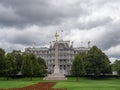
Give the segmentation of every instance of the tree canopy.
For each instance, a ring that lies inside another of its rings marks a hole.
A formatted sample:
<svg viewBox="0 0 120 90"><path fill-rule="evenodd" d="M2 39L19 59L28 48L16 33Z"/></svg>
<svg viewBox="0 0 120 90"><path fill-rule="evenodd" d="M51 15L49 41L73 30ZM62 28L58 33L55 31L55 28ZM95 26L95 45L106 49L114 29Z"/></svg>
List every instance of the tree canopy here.
<svg viewBox="0 0 120 90"><path fill-rule="evenodd" d="M77 77L77 79L78 81L78 77L79 77L85 74L85 72L83 60L80 56L80 55L77 54L74 59L72 65L71 69L71 73L72 75Z"/></svg>
<svg viewBox="0 0 120 90"><path fill-rule="evenodd" d="M20 50L13 50L12 53L16 60L17 64L17 70L20 71L21 70L22 62L23 58L22 53Z"/></svg>
<svg viewBox="0 0 120 90"><path fill-rule="evenodd" d="M113 71L117 71L117 74L120 75L120 60L115 60L115 61L112 65L112 69Z"/></svg>
<svg viewBox="0 0 120 90"><path fill-rule="evenodd" d="M35 57L37 56L32 53L24 53L20 51L16 50L11 51L13 52L5 53L4 49L0 48L0 76L6 76L8 80L9 77L15 77L16 75L20 75L17 73L21 72L22 74L22 75L31 77L34 76L42 76L46 74L46 70L47 66L46 65L45 60L39 57Z"/></svg>
<svg viewBox="0 0 120 90"><path fill-rule="evenodd" d="M85 65L86 70L86 74L92 74L96 76L103 74L107 74L111 73L111 67L110 62L107 56L99 49L95 46L93 46L88 52L85 58L86 66Z"/></svg>
<svg viewBox="0 0 120 90"><path fill-rule="evenodd" d="M0 75L3 75L5 71L5 64L6 66L5 57L5 52L1 47L0 50Z"/></svg>
<svg viewBox="0 0 120 90"><path fill-rule="evenodd" d="M48 72L46 70L47 68L45 60L40 57L38 57L38 62L41 69L40 68L41 72L41 75L44 75Z"/></svg>
<svg viewBox="0 0 120 90"><path fill-rule="evenodd" d="M6 76L14 76L15 78L15 76L18 72L17 67L17 63L15 58L12 53L7 53L6 57L4 58L6 58L6 62L5 71Z"/></svg>
<svg viewBox="0 0 120 90"><path fill-rule="evenodd" d="M23 57L22 70L22 74L25 76L31 77L31 81L32 80L32 76L39 76L44 75L45 72L44 71L46 67L45 61L42 59L41 58L37 58L34 54L30 53L24 53Z"/></svg>

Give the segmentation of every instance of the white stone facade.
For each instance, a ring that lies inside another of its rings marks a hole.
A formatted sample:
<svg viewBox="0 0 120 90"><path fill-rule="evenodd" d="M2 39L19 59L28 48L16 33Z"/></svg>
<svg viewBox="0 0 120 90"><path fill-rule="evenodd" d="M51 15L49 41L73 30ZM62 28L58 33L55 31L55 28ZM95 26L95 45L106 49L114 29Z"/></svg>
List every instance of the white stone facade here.
<svg viewBox="0 0 120 90"><path fill-rule="evenodd" d="M70 42L71 41L65 41L62 40L58 41L58 51L59 49L58 53L58 57L59 69L62 74L69 75L70 73L71 66L75 55L79 53L86 52L89 50L89 47L78 47L74 48L73 46L73 42L71 45ZM51 44L50 42L50 46L49 48L45 47L38 48L32 47L34 48L27 48L26 47L25 52L32 53L36 54L37 56L43 58L46 62L46 64L48 68L48 72L53 73L54 69L55 53L55 44L54 40Z"/></svg>

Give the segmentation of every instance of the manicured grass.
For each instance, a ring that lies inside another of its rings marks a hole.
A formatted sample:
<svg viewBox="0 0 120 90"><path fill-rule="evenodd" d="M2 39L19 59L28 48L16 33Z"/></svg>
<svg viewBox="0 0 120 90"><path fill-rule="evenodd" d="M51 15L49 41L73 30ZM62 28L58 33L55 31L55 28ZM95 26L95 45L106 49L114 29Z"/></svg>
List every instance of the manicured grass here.
<svg viewBox="0 0 120 90"><path fill-rule="evenodd" d="M83 79L84 78L80 79L78 80L80 81L76 81L75 78L69 78L68 81L63 81L62 83L62 81L58 83L55 87L56 88L67 88L69 90L120 90L120 80L113 79L103 80L97 80Z"/></svg>
<svg viewBox="0 0 120 90"><path fill-rule="evenodd" d="M77 80L74 78L68 78L68 80L66 81L55 81L58 82L54 87L55 88L67 88L69 90L120 90L120 80L115 79L99 80L92 80L84 78L80 78L79 81L75 81ZM11 79L7 81L5 78L0 78L0 88L15 88L22 87L34 84L40 82L54 82L52 81L47 81L41 80L44 78L33 78L33 82L32 80L31 82L29 78L15 79L16 80Z"/></svg>
<svg viewBox="0 0 120 90"><path fill-rule="evenodd" d="M39 82L42 81L42 78L33 78L32 82L30 79L31 78L27 78L15 79L6 80L6 78L0 78L0 88L18 88L28 86Z"/></svg>

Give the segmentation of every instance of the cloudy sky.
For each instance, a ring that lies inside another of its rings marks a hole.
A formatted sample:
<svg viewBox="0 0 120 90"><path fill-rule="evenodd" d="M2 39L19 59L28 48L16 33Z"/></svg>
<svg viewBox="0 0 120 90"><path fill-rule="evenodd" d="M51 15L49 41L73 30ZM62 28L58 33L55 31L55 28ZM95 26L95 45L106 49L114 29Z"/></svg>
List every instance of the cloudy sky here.
<svg viewBox="0 0 120 90"><path fill-rule="evenodd" d="M95 45L97 46L105 52L109 57L111 61L115 60L116 59L120 59L120 0L0 0L0 47L5 49L8 52L14 50L12 49L24 50L24 48L32 46L32 42L36 42L36 47L45 46L49 45L49 42L54 40L54 35L56 31L60 33L60 38L62 38L65 40L69 40L74 41L74 46L87 46L87 42L91 40L91 45ZM63 32L60 31L63 30Z"/></svg>

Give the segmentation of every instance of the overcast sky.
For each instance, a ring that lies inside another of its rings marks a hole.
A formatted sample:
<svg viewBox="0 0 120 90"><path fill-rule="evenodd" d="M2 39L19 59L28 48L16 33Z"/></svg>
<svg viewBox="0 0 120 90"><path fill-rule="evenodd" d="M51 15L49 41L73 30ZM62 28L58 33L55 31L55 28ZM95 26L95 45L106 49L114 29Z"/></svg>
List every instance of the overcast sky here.
<svg viewBox="0 0 120 90"><path fill-rule="evenodd" d="M91 45L96 45L106 53L110 59L112 61L116 59L120 59L120 0L0 0L0 47L3 48L8 52L8 51L12 51L13 49L24 50L24 48L32 46L32 42L36 42L36 47L45 46L49 45L49 42L54 40L54 35L56 31L59 32L61 38L63 37L64 40L69 40L74 41L74 46L87 46L87 42L91 40ZM61 33L61 30L63 30L63 33Z"/></svg>

